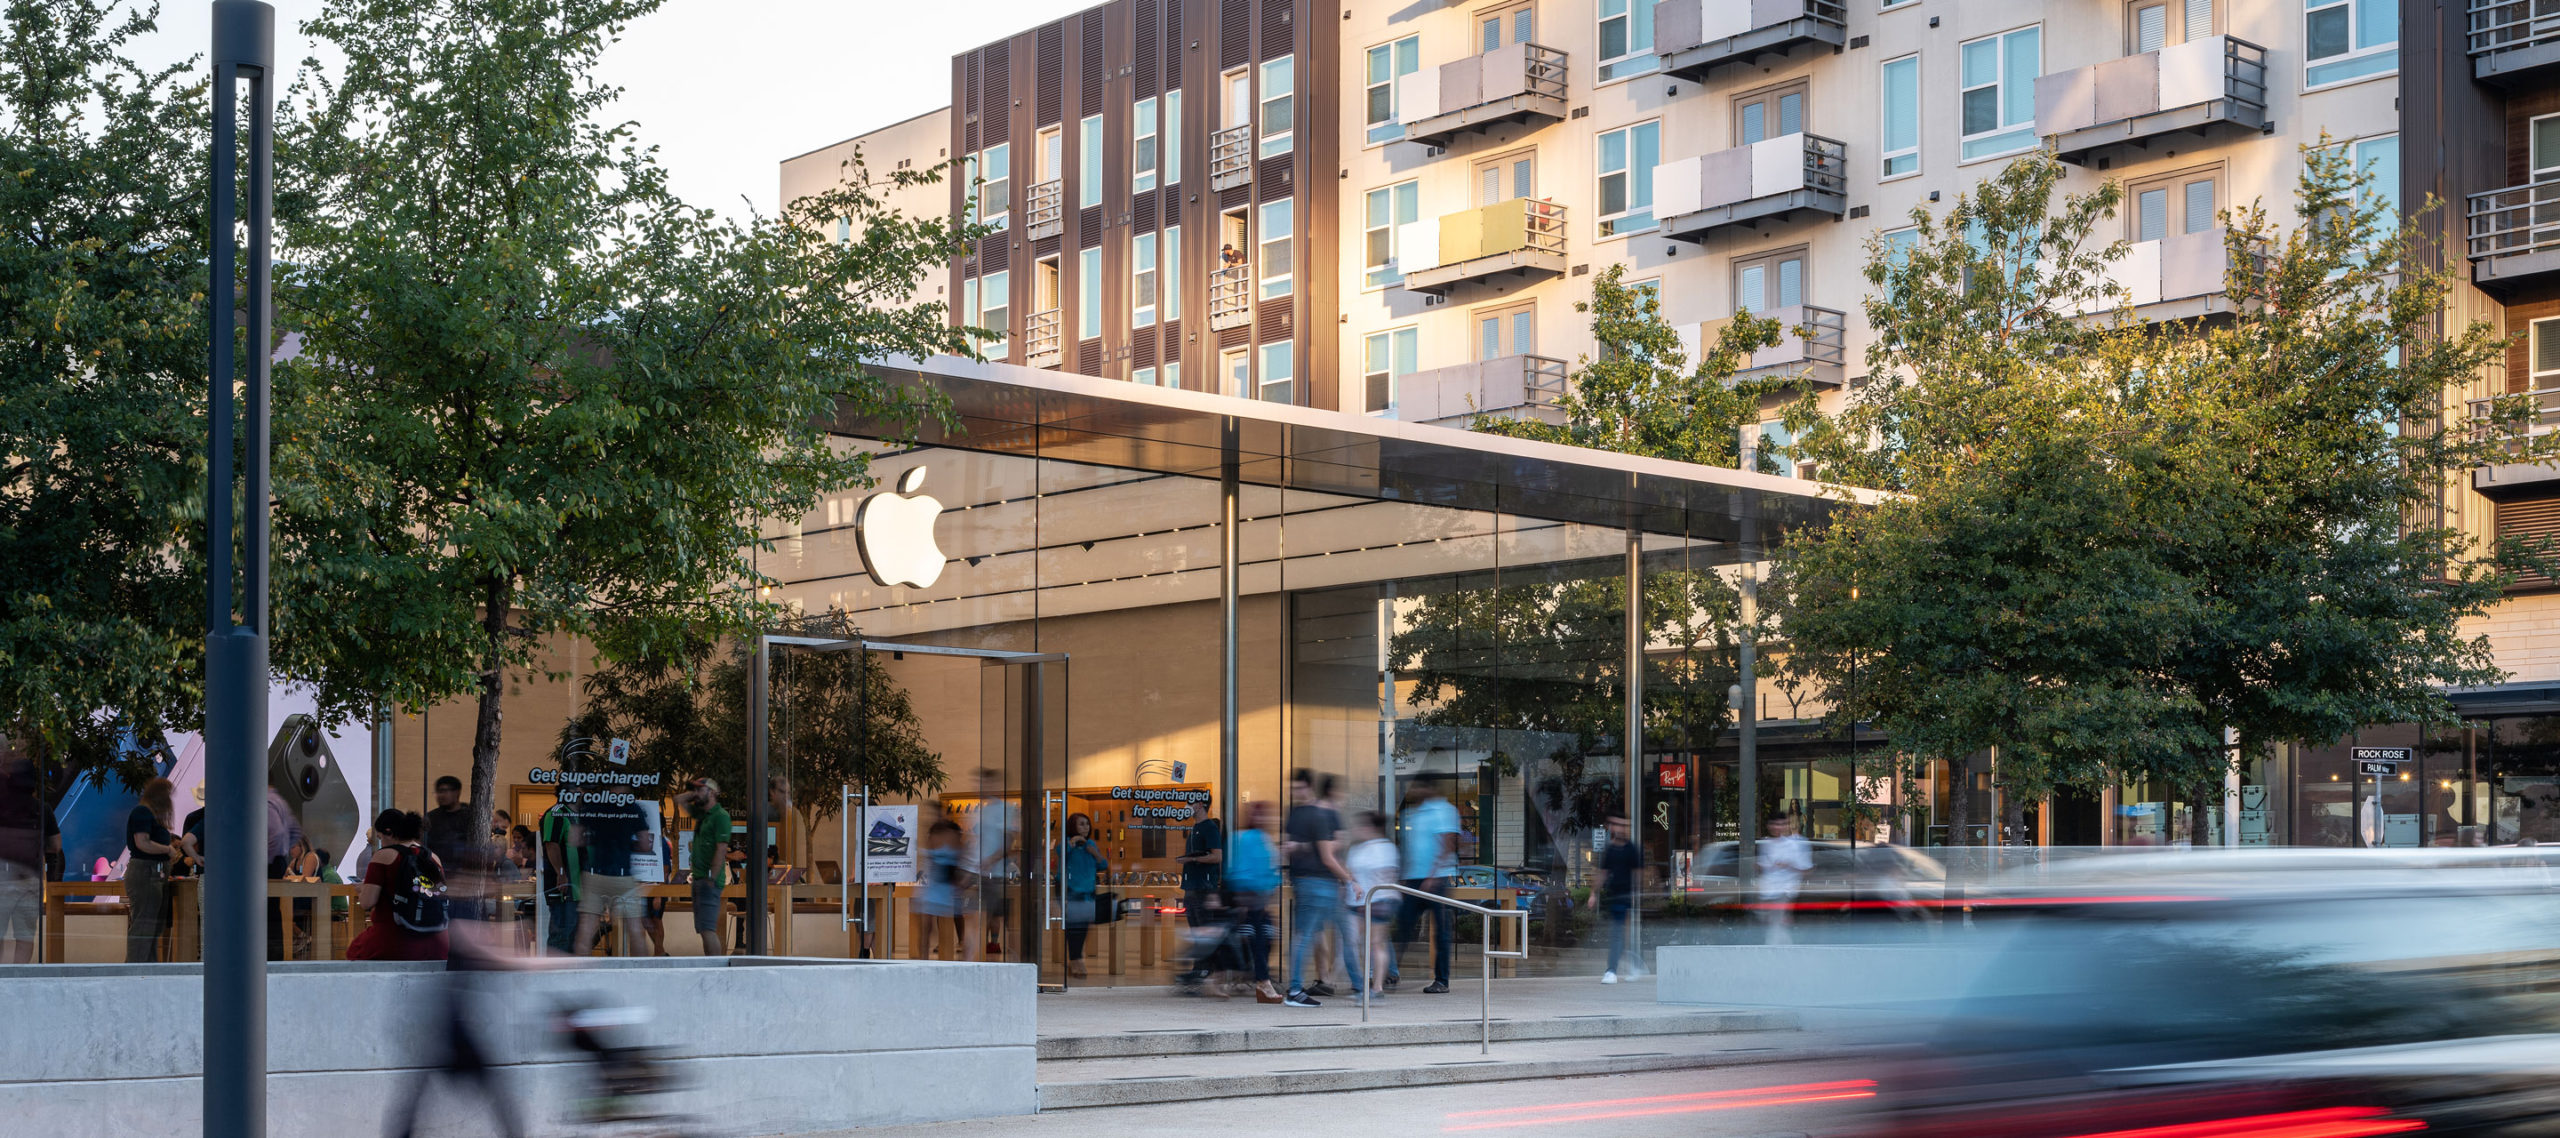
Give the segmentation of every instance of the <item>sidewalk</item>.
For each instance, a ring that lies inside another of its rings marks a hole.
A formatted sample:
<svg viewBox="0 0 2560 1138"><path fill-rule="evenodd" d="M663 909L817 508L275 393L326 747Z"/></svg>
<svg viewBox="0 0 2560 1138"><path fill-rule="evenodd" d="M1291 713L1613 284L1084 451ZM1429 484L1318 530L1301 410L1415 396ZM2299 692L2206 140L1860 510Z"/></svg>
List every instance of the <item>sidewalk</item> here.
<svg viewBox="0 0 2560 1138"><path fill-rule="evenodd" d="M1250 997L1228 998L1174 996L1172 987L1071 988L1037 997L1036 1032L1041 1039L1071 1037L1248 1029L1356 1025L1361 1019L1357 997L1325 997L1320 1008L1306 1009L1258 1003ZM1583 1016L1694 1016L1707 1008L1655 1004L1655 981L1651 976L1606 986L1594 978L1529 978L1492 980L1491 1013L1492 1020L1555 1019ZM1410 978L1398 992L1372 1005L1368 1021L1373 1024L1415 1024L1477 1021L1483 1002L1479 980L1453 981L1449 993L1426 996Z"/></svg>

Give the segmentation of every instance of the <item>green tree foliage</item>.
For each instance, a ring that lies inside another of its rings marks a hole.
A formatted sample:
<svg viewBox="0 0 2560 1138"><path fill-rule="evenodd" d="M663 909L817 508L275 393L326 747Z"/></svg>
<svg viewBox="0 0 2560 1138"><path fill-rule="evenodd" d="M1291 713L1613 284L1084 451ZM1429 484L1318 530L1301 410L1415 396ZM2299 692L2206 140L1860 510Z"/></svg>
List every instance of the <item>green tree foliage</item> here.
<svg viewBox="0 0 2560 1138"><path fill-rule="evenodd" d="M193 722L199 713L204 594L201 576L207 231L201 144L206 132L205 85L181 79L186 69L144 70L124 56L129 43L153 27L156 10L103 0L14 0L0 36L0 368L0 677L0 727L56 772L117 773L134 783L151 773L145 760L118 760L118 735Z"/></svg>
<svg viewBox="0 0 2560 1138"><path fill-rule="evenodd" d="M607 659L662 658L706 637L766 625L776 613L758 595L759 520L802 517L823 494L863 483L866 457L834 446L823 431L839 413L916 421L939 406L868 375L866 360L969 350L941 304L906 305L921 273L958 255L970 233L942 219L901 219L883 204L887 187L940 177L938 169L873 180L855 165L844 188L789 204L779 217L731 223L678 201L632 127L608 118L616 92L593 79L598 54L657 0L335 0L303 30L344 55L343 72L304 80L280 142L285 316L301 334L300 354L279 371L279 666L317 685L329 713L477 697L470 799L483 818L492 801L508 677L537 669L547 647L583 636ZM842 246L828 239L840 217L864 235Z"/></svg>
<svg viewBox="0 0 2560 1138"><path fill-rule="evenodd" d="M2095 234L2116 203L2117 187L2056 198L2062 168L2047 156L2023 158L1936 217L1915 210L1916 242L1870 249L1871 382L1828 419L1794 408L1802 450L1840 481L1903 492L1786 548L1772 590L1796 675L1824 694L1839 719L1873 721L1914 764L1998 749L1997 776L2015 803L2063 786L2090 792L2125 777L2188 790L2218 786L2234 760L2288 740L2326 742L2368 723L2449 719L2439 687L2493 678L2486 645L2458 628L2500 598L2504 572L2528 552L2475 549L2432 511L2447 480L2502 451L2503 441L2442 420L2445 402L2499 350L2485 326L2438 334L2447 278L2411 257L2395 209L2359 184L2340 149L2311 148L2291 227L2279 228L2259 206L2227 213L2230 315L2155 327L2138 320L2104 273L2126 246Z"/></svg>

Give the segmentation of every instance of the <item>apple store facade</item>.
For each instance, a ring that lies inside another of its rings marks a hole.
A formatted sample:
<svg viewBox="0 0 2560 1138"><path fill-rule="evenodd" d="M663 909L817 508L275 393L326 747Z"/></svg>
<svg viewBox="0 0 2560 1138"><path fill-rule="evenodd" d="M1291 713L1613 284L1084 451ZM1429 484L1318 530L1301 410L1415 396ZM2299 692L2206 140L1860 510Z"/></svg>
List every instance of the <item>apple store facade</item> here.
<svg viewBox="0 0 2560 1138"><path fill-rule="evenodd" d="M761 566L785 604L846 615L908 696L946 784L919 802L919 826L950 820L979 877L987 940L1057 983L1164 983L1176 954L1185 839L1203 817L1237 822L1246 803L1287 804L1289 771L1307 769L1333 780L1346 815L1436 791L1461 814L1460 859L1484 886L1536 879L1588 854L1594 814L1623 807L1632 778L1651 865L1666 865L1732 823L1706 759L1721 732L1729 750L1738 581L1775 544L1859 498L1818 483L992 364L940 359L875 371L947 395L953 419L905 445L871 421L835 423L841 445L873 454L874 487L827 500L797 526L776 526ZM1069 976L1059 934L1070 909L1051 852L1070 816L1083 815L1105 860L1095 889L1122 919L1085 937L1088 966Z"/></svg>

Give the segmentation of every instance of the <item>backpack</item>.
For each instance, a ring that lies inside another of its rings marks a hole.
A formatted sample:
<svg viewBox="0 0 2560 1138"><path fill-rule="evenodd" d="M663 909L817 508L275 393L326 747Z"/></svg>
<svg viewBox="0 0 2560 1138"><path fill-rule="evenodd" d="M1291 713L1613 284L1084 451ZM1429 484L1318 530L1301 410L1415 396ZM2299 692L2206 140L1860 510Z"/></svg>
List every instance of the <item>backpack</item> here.
<svg viewBox="0 0 2560 1138"><path fill-rule="evenodd" d="M399 858L392 866L388 909L395 924L405 931L423 934L444 932L450 923L444 876L439 863L431 856L423 856L412 847L397 847Z"/></svg>

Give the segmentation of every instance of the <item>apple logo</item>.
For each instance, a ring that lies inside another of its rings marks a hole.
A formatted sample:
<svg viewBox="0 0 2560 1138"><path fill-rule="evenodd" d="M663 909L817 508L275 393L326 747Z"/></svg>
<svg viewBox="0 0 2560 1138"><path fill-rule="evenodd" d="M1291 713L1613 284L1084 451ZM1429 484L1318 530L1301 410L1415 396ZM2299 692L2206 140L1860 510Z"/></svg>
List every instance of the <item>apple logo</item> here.
<svg viewBox="0 0 2560 1138"><path fill-rule="evenodd" d="M899 480L897 492L878 492L864 499L857 508L855 522L858 552L869 575L882 586L905 584L921 588L932 586L944 569L947 559L935 540L934 525L944 506L935 498L919 493L927 472L920 466L907 470Z"/></svg>

